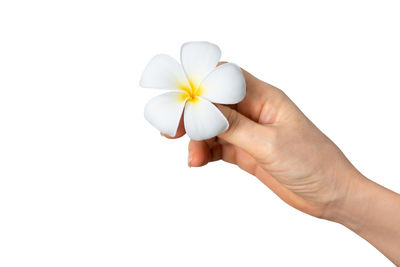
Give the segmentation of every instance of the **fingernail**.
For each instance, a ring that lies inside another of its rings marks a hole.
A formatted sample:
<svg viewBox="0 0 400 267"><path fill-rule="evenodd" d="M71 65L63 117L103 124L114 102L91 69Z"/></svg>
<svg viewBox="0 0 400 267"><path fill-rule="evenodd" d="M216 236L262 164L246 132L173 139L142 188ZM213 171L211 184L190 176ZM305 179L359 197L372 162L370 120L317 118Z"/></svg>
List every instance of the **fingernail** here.
<svg viewBox="0 0 400 267"><path fill-rule="evenodd" d="M190 150L188 157L188 167L191 167L191 163L193 154Z"/></svg>
<svg viewBox="0 0 400 267"><path fill-rule="evenodd" d="M162 132L159 133L161 134L159 135L164 136Z"/></svg>

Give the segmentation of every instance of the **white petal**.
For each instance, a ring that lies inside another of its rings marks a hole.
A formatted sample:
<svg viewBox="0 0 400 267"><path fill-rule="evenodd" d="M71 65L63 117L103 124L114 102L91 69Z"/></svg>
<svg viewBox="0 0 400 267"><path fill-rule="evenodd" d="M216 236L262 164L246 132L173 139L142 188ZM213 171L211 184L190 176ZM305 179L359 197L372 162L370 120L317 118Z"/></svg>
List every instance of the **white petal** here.
<svg viewBox="0 0 400 267"><path fill-rule="evenodd" d="M189 42L182 45L181 50L181 63L187 77L194 86L196 90L200 83L216 66L219 61L221 56L221 52L218 46L214 44L207 42Z"/></svg>
<svg viewBox="0 0 400 267"><path fill-rule="evenodd" d="M187 85L188 83L186 77L182 68L180 64L173 58L167 55L161 54L152 58L146 67L142 74L140 82L140 86L148 88L166 89L170 89L174 90L178 89L183 85Z"/></svg>
<svg viewBox="0 0 400 267"><path fill-rule="evenodd" d="M184 124L186 132L191 139L196 140L203 140L211 138L226 130L228 128L229 124L227 120L217 107L207 100L199 97L194 101L188 101L186 104L184 114Z"/></svg>
<svg viewBox="0 0 400 267"><path fill-rule="evenodd" d="M145 118L156 128L161 132L166 134L170 136L175 136L186 100L186 94L178 92L169 92L153 98L146 104L144 114Z"/></svg>
<svg viewBox="0 0 400 267"><path fill-rule="evenodd" d="M217 67L214 71L209 74L201 83L200 88L200 95L205 98L212 102L216 103L225 104L234 104L239 102L245 97L246 91L246 85L245 80L243 74L241 70L237 65L231 63L227 63Z"/></svg>

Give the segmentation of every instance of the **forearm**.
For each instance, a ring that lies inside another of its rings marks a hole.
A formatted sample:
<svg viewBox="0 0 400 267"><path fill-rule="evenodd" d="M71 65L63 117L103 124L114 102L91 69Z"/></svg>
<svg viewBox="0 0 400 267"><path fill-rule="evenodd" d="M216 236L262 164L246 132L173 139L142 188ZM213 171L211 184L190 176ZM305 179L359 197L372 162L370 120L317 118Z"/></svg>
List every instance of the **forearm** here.
<svg viewBox="0 0 400 267"><path fill-rule="evenodd" d="M362 237L379 250L395 264L400 266L400 195L377 184L361 175L352 178L345 197L333 208L329 219L342 224L353 231L357 234Z"/></svg>

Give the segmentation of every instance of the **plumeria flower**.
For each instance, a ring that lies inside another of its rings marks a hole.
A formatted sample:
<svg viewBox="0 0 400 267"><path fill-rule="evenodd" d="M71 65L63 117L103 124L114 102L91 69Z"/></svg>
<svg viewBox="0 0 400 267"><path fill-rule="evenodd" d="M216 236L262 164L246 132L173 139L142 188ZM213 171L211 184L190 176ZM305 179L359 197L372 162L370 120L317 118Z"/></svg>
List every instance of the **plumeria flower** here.
<svg viewBox="0 0 400 267"><path fill-rule="evenodd" d="M144 116L151 124L161 132L170 136L175 136L183 113L184 128L189 137L194 140L202 140L211 138L226 130L229 126L227 119L213 103L226 104L235 104L241 101L246 93L245 81L241 70L237 65L230 63L223 64L217 67L222 52L217 45L207 42L189 42L182 45L180 54L181 64L168 55L160 54L150 60L141 77L140 86L147 88L165 89L170 91L150 100L145 107Z"/></svg>

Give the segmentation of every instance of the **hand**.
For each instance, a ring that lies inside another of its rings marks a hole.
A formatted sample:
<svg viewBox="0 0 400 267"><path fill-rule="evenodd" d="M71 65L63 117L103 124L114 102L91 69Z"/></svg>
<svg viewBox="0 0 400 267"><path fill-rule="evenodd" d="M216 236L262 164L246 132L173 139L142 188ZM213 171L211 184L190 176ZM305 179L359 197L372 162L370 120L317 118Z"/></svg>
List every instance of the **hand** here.
<svg viewBox="0 0 400 267"><path fill-rule="evenodd" d="M218 105L218 107L228 119L230 125L229 129L217 137L204 141L197 141L191 140L189 144L189 166L197 167L202 166L211 161L222 160L237 165L242 169L258 178L282 199L289 204L302 211L317 217L329 216L328 212L330 207L339 203L346 193L351 179L357 171L333 142L328 139L297 107L282 91L260 80L243 70L247 86L247 93L245 99L237 105L229 107ZM182 123L175 137L180 137L185 133Z"/></svg>
<svg viewBox="0 0 400 267"><path fill-rule="evenodd" d="M198 167L203 166L212 161L222 160L236 165L259 179L288 204L308 214L340 223L355 232L377 248L395 264L400 264L400 215L398 211L400 206L400 196L366 178L353 166L336 145L315 126L282 91L260 80L243 70L246 81L247 91L245 99L238 104L230 107L217 105L229 122L228 130L214 138L204 141L190 141L188 162L189 166ZM177 138L186 134L181 120L176 136L167 138Z"/></svg>

